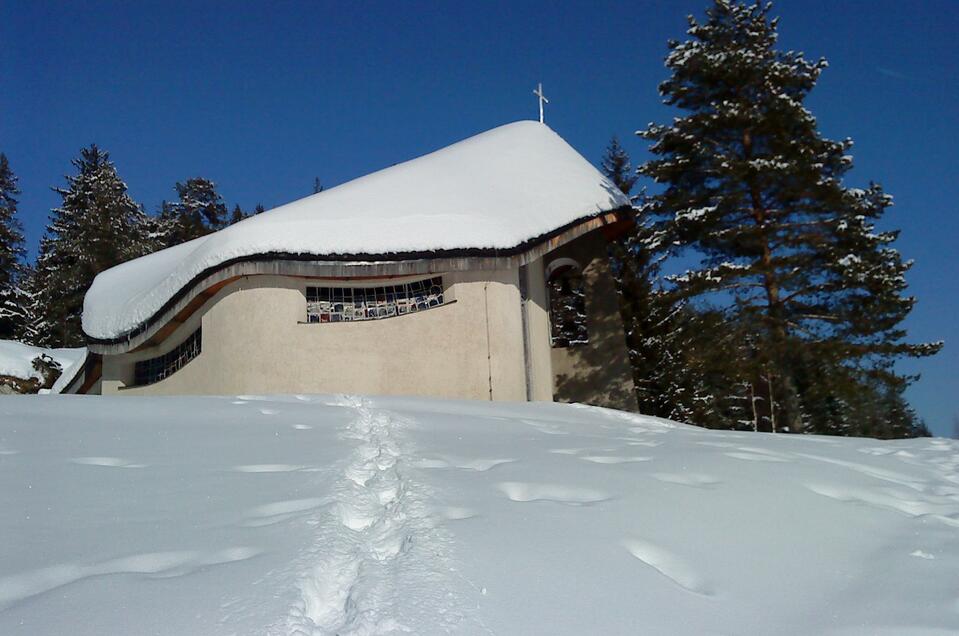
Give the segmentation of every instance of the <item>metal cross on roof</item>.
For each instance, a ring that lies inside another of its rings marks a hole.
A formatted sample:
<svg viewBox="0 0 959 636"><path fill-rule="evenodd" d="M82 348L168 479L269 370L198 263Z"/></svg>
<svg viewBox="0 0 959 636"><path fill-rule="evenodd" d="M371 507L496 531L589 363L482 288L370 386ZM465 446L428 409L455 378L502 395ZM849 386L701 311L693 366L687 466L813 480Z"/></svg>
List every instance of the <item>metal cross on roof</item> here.
<svg viewBox="0 0 959 636"><path fill-rule="evenodd" d="M549 101L544 94L542 87L542 83L538 83L538 87L532 93L538 96L539 102L539 119L540 123L544 123L544 103L549 103Z"/></svg>

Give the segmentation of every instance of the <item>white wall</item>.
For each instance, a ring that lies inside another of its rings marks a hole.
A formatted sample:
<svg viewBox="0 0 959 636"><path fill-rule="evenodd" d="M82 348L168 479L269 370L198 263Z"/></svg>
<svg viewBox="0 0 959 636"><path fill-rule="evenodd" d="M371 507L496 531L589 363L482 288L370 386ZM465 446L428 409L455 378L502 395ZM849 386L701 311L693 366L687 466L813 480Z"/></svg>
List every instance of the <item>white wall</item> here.
<svg viewBox="0 0 959 636"><path fill-rule="evenodd" d="M306 318L305 286L332 283L298 278L262 275L245 277L225 287L158 347L124 355L104 355L102 391L129 394L349 393L415 395L488 400L526 400L526 385L520 302L517 270L448 273L443 280L455 302L418 313L379 320L347 323L302 324ZM134 362L163 354L179 344L202 323L202 354L168 378L149 386L132 387ZM536 345L536 399L550 399L543 374L549 368L548 343ZM545 304L529 303L536 334L542 332Z"/></svg>

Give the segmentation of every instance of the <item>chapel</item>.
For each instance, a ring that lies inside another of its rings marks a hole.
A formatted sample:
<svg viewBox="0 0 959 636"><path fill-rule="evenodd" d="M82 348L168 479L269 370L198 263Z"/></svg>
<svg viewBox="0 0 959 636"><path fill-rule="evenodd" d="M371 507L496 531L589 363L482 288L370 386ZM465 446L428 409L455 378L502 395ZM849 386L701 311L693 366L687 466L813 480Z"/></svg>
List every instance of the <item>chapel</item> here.
<svg viewBox="0 0 959 636"><path fill-rule="evenodd" d="M522 120L490 130L431 153L251 217L212 234L122 264L98 274L85 297L82 321L90 352L63 392L128 395L353 393L483 400L557 400L636 410L636 404L616 291L608 256L608 244L632 223L630 200L546 124Z"/></svg>

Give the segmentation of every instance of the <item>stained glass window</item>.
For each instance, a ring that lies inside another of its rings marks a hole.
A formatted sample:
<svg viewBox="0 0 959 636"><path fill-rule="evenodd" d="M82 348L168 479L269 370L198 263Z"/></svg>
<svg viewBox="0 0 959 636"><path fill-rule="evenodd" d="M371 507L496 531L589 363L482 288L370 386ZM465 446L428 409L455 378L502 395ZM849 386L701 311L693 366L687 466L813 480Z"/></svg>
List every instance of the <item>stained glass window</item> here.
<svg viewBox="0 0 959 636"><path fill-rule="evenodd" d="M381 319L421 311L444 304L445 296L441 276L433 278L394 285L367 287L306 287L307 307L307 323L318 323L346 322Z"/></svg>

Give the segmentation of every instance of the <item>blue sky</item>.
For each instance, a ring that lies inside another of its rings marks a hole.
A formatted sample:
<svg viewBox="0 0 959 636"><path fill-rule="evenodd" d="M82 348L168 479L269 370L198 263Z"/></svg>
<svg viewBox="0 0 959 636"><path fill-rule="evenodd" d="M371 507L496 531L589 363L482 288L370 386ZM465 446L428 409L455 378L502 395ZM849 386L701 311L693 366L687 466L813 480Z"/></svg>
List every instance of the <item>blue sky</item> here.
<svg viewBox="0 0 959 636"><path fill-rule="evenodd" d="M643 160L645 144L631 134L651 121L665 121L672 113L660 104L656 86L666 75L662 63L667 38L684 38L686 13L702 14L706 1L670 2L309 3L273 2L52 3L6 0L0 7L0 78L0 145L21 181L21 215L33 253L56 198L49 188L61 184L80 148L94 141L110 152L133 197L151 210L174 195L173 183L198 175L213 179L229 204L274 206L310 194L315 176L330 186L437 148L496 125L538 115L532 88L541 80L550 98L546 122L589 159L597 162L610 136L616 133L637 162ZM853 137L856 166L848 182L856 186L875 179L897 198L886 225L903 229L898 248L917 262L908 279L920 302L906 324L914 340L946 339L946 348L937 358L904 364L902 369L924 374L908 396L936 433L948 433L959 410L959 260L956 243L959 238L959 105L959 2L784 0L776 3L781 45L831 62L808 103L827 137Z"/></svg>

